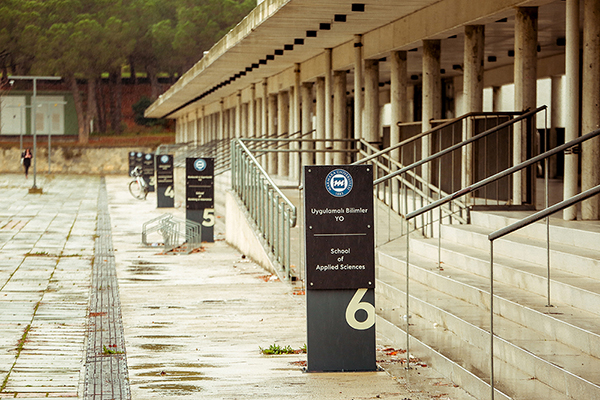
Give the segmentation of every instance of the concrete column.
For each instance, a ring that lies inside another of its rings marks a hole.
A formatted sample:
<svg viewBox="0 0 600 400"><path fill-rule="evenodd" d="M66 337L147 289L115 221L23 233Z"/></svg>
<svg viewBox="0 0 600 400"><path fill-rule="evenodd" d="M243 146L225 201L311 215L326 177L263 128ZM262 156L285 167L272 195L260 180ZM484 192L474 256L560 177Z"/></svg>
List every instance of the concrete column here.
<svg viewBox="0 0 600 400"><path fill-rule="evenodd" d="M363 95L362 91L363 83L363 68L362 35L355 35L354 48L354 138L358 139L362 138L362 124L363 102Z"/></svg>
<svg viewBox="0 0 600 400"><path fill-rule="evenodd" d="M501 87L499 86L493 86L492 89L492 111L497 112L497 111L501 111Z"/></svg>
<svg viewBox="0 0 600 400"><path fill-rule="evenodd" d="M198 118L196 122L197 138L197 145L201 145L203 140L202 135L202 124L203 120L202 115L202 107L198 109Z"/></svg>
<svg viewBox="0 0 600 400"><path fill-rule="evenodd" d="M342 71L335 71L333 75L333 90L334 94L333 105L333 139L344 139L348 138L347 131L347 116L346 77L346 70ZM333 165L345 164L348 162L345 152L335 152L333 155ZM333 148L336 150L346 150L346 143L338 141L333 143Z"/></svg>
<svg viewBox="0 0 600 400"><path fill-rule="evenodd" d="M325 49L325 138L330 141L333 137L333 121L332 76L332 49ZM332 153L327 153L325 162L330 165L333 161L333 157ZM332 148L332 142L326 142L326 148Z"/></svg>
<svg viewBox="0 0 600 400"><path fill-rule="evenodd" d="M408 86L407 59L407 51L393 51L391 54L391 95L390 93L391 106L390 145L394 145L400 142L400 129L397 124L399 122L408 122L409 118L409 111L407 93ZM393 150L391 154L393 158L399 161L399 150Z"/></svg>
<svg viewBox="0 0 600 400"><path fill-rule="evenodd" d="M223 115L222 119L223 123L223 140L227 140L229 138L230 124L230 110L228 109L224 109L223 111Z"/></svg>
<svg viewBox="0 0 600 400"><path fill-rule="evenodd" d="M227 111L227 124L226 137L230 140L235 137L235 133L234 129L235 125L235 116L234 109L230 107Z"/></svg>
<svg viewBox="0 0 600 400"><path fill-rule="evenodd" d="M431 120L441 118L441 75L440 70L441 40L423 40L423 66L422 121L422 132L429 131L432 127ZM431 155L431 141L429 137L424 137L421 142L422 146L422 159ZM422 169L422 176L426 181L430 181L429 165L425 164Z"/></svg>
<svg viewBox="0 0 600 400"><path fill-rule="evenodd" d="M242 123L241 120L241 116L242 112L241 111L242 105L241 96L241 92L238 92L236 96L235 117L235 137L237 138L241 137L242 133L241 132L241 127Z"/></svg>
<svg viewBox="0 0 600 400"><path fill-rule="evenodd" d="M268 104L269 100L268 87L268 82L265 77L262 84L262 90L261 115L262 137L267 138L269 134L268 111L269 107ZM268 171L268 154L264 153L260 158L261 159L261 163L264 169ZM264 143L261 145L264 147L269 147Z"/></svg>
<svg viewBox="0 0 600 400"><path fill-rule="evenodd" d="M277 95L268 95L268 131L267 133L270 138L275 138L277 131ZM278 160L276 152L269 152L267 155L268 163L268 167L267 172L271 175L276 175L278 172L278 167L277 162ZM276 146L276 142L272 141L267 147L274 149Z"/></svg>
<svg viewBox="0 0 600 400"><path fill-rule="evenodd" d="M537 69L537 29L538 11L537 7L521 7L516 9L515 28L515 60L514 64L515 100L515 110L520 111L528 108L535 109L536 105ZM513 150L513 166L522 162L527 158L527 129L526 122L516 124L514 131ZM518 205L526 201L527 185L527 170L513 174L513 204ZM531 181L533 202L535 198L535 178Z"/></svg>
<svg viewBox="0 0 600 400"><path fill-rule="evenodd" d="M580 43L579 14L580 4L579 0L566 0L566 32L565 65L566 85L568 89L566 94L565 115L565 142L576 139L579 135L579 103L580 57ZM564 176L563 199L567 199L575 196L578 192L578 155L567 149L564 154ZM577 217L577 207L573 206L563 210L563 219L568 220L575 220Z"/></svg>
<svg viewBox="0 0 600 400"><path fill-rule="evenodd" d="M255 131L256 127L255 126L256 117L255 90L255 84L251 84L250 89L250 100L248 104L248 137L255 137Z"/></svg>
<svg viewBox="0 0 600 400"><path fill-rule="evenodd" d="M281 138L287 139L290 135L289 128L289 95L287 91L281 91L277 96L277 135ZM277 154L278 176L289 176L289 153L285 152L279 152ZM282 150L289 149L289 143L283 142L278 143L277 147Z"/></svg>
<svg viewBox="0 0 600 400"><path fill-rule="evenodd" d="M255 98L255 133L254 137L258 138L262 136L263 132L262 131L262 99L260 98Z"/></svg>
<svg viewBox="0 0 600 400"><path fill-rule="evenodd" d="M209 120L210 116L206 114L206 111L203 106L203 144L207 144L210 139Z"/></svg>
<svg viewBox="0 0 600 400"><path fill-rule="evenodd" d="M379 101L379 61L369 59L364 61L365 64L364 83L365 90L364 95L364 109L363 132L363 139L370 143L376 143L381 141L380 132L379 116L380 112Z"/></svg>
<svg viewBox="0 0 600 400"><path fill-rule="evenodd" d="M291 94L290 105L290 134L299 134L295 137L300 137L302 128L301 121L301 87L300 64L296 64L294 71L294 86L290 93ZM290 177L297 180L301 177L300 163L301 155L299 152L292 152L290 155ZM301 147L300 142L292 142L290 147L295 150L299 150Z"/></svg>
<svg viewBox="0 0 600 400"><path fill-rule="evenodd" d="M207 143L213 140L213 114L208 114L207 117Z"/></svg>
<svg viewBox="0 0 600 400"><path fill-rule="evenodd" d="M213 127L212 118L212 114L208 114L206 118L207 120L207 130L206 143L209 143L212 139L212 131Z"/></svg>
<svg viewBox="0 0 600 400"><path fill-rule="evenodd" d="M464 54L464 70L463 89L464 109L465 113L475 112L479 112L483 111L483 90L484 56L485 27L482 25L470 25L465 27ZM473 146L469 145L462 148L461 184L463 188L473 184ZM462 140L470 139L473 135L474 129L474 119L467 119L463 125Z"/></svg>
<svg viewBox="0 0 600 400"><path fill-rule="evenodd" d="M582 85L582 133L586 134L600 128L600 0L584 0L583 39L583 54ZM581 167L582 171L581 180L581 188L583 192L600 184L600 137L592 139L582 143ZM583 220L600 220L600 196L595 196L582 202L581 211Z"/></svg>
<svg viewBox="0 0 600 400"><path fill-rule="evenodd" d="M269 134L268 121L268 100L269 96L268 91L268 84L267 79L264 79L262 85L262 110L261 114L262 136L266 138Z"/></svg>
<svg viewBox="0 0 600 400"><path fill-rule="evenodd" d="M315 138L321 140L326 138L325 132L326 128L325 115L325 79L319 76L316 81L316 125ZM325 152L320 152L315 153L315 161L316 165L325 165L327 161ZM325 150L327 144L323 141L317 141L315 144L317 150Z"/></svg>
<svg viewBox="0 0 600 400"><path fill-rule="evenodd" d="M218 118L219 118L218 135L218 140L223 140L225 137L225 133L224 135L225 129L225 113L223 100L221 100L220 103L220 108Z"/></svg>
<svg viewBox="0 0 600 400"><path fill-rule="evenodd" d="M204 134L206 131L204 128L204 106L200 107L200 119L198 122L198 139L200 144L204 144L205 140Z"/></svg>
<svg viewBox="0 0 600 400"><path fill-rule="evenodd" d="M561 84L561 76L551 76L551 96L550 119L550 131L547 137L548 142L544 151L556 147L558 142L557 133L557 129L560 123L560 112L563 108L562 101L563 96ZM557 156L555 155L548 160L549 169L548 174L549 178L556 178L557 174Z"/></svg>
<svg viewBox="0 0 600 400"><path fill-rule="evenodd" d="M217 115L218 114L214 113L210 115L211 121L211 136L210 140L213 141L217 138L218 125L217 122Z"/></svg>
<svg viewBox="0 0 600 400"><path fill-rule="evenodd" d="M192 139L195 145L197 145L198 141L198 127L199 111L197 108L194 113L195 118L193 124L193 139Z"/></svg>
<svg viewBox="0 0 600 400"><path fill-rule="evenodd" d="M303 82L301 89L302 107L301 116L302 114L301 123L301 131L303 135L303 139L311 139L315 136L314 134L308 135L306 134L312 130L312 117L311 112L313 103L312 94L313 82ZM302 166L313 164L313 153L307 152L302 153ZM313 149L312 143L308 142L303 142L302 149L305 150L309 150Z"/></svg>
<svg viewBox="0 0 600 400"><path fill-rule="evenodd" d="M248 137L248 103L242 103L241 108L241 137L246 138Z"/></svg>
<svg viewBox="0 0 600 400"><path fill-rule="evenodd" d="M390 146L394 146L400 142L400 129L397 122L407 122L409 113L407 94L408 81L407 62L407 51L394 51L390 53L391 61L391 74L390 91L391 113L390 138ZM399 209L398 195L399 193L399 184L397 180L393 178L392 183L392 206L395 211ZM400 149L391 150L390 156L396 161L400 161ZM397 168L393 167L394 171Z"/></svg>

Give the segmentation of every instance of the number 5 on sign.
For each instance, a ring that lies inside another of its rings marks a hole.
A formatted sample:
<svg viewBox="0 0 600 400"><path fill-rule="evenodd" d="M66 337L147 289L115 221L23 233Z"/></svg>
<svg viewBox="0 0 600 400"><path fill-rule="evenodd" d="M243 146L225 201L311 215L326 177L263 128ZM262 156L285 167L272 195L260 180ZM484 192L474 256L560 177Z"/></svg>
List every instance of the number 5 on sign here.
<svg viewBox="0 0 600 400"><path fill-rule="evenodd" d="M349 303L346 310L346 320L349 326L357 330L367 330L375 324L375 309L373 305L367 302L361 302L362 299L367 291L366 287L361 289L358 289ZM365 310L367 317L363 322L356 320L356 312L359 310Z"/></svg>
<svg viewBox="0 0 600 400"><path fill-rule="evenodd" d="M211 227L215 225L215 222L214 209L205 209L204 208L202 225L206 227Z"/></svg>

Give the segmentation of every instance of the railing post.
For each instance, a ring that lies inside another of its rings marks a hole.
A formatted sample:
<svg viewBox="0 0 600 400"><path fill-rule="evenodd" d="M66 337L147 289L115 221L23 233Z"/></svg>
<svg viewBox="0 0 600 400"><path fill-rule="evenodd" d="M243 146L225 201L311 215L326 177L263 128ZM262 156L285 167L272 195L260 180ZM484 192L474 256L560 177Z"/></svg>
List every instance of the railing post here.
<svg viewBox="0 0 600 400"><path fill-rule="evenodd" d="M407 235L406 236L406 269L405 273L406 279L406 308L405 306L406 312L406 348L406 369L410 369L410 318L410 308L409 306L410 302L409 269L409 254L410 248L409 244L410 238L410 231L409 222L410 221L406 220Z"/></svg>
<svg viewBox="0 0 600 400"><path fill-rule="evenodd" d="M493 256L493 241L490 241L490 374L491 400L494 400L495 389L494 388L494 309L493 307L494 293L493 276L494 278L493 269L494 265Z"/></svg>

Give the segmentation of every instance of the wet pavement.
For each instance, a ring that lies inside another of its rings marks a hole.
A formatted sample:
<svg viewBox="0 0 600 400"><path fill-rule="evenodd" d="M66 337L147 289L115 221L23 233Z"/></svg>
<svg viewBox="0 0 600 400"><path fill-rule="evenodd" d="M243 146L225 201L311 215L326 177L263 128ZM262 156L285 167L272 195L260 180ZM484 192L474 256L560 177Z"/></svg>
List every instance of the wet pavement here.
<svg viewBox="0 0 600 400"><path fill-rule="evenodd" d="M162 254L160 247L141 246L142 223L166 212L184 218L184 209L156 209L156 196L151 193L146 201L135 200L127 191L128 177L81 177L72 176L38 177L38 186L43 188L43 195L27 194L32 182L21 176L8 174L0 177L0 376L0 399L10 398L169 399L185 398L246 399L471 399L465 393L416 360L414 369L407 371L401 365L402 351L378 337L378 362L386 370L366 373L304 373L306 354L264 355L260 350L274 346L302 349L306 342L306 329L304 296L287 283L279 281L225 243L222 210L217 209L216 242L204 244L202 251L190 254ZM97 246L109 236L113 245L107 241L103 251ZM106 190L106 205L102 199L103 186ZM149 239L160 243L160 235ZM109 219L102 216L104 208Z"/></svg>

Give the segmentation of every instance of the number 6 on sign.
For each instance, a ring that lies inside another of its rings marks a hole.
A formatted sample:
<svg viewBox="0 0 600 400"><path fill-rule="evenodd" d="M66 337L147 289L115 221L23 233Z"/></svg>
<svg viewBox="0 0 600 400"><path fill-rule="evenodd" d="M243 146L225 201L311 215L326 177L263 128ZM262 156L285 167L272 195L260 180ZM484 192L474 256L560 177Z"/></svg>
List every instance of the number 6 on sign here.
<svg viewBox="0 0 600 400"><path fill-rule="evenodd" d="M361 302L362 299L367 292L367 288L357 289L357 290L346 309L346 320L349 326L357 330L367 330L375 324L375 309L373 305L367 302ZM365 310L367 317L363 322L356 320L356 312L359 310Z"/></svg>

